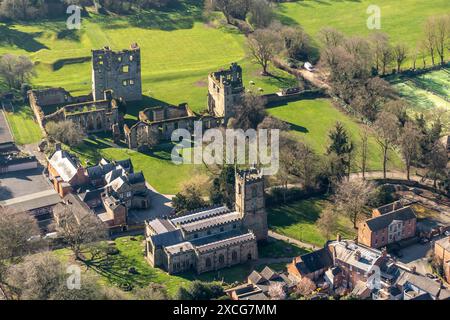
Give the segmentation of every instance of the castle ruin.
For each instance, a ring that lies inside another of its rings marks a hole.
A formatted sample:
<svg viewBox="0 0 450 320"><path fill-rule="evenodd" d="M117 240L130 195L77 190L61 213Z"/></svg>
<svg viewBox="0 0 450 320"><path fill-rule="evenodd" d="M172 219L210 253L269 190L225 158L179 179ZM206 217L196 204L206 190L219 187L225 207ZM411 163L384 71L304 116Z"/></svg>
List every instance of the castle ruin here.
<svg viewBox="0 0 450 320"><path fill-rule="evenodd" d="M98 50L92 50L92 91L94 100L102 99L103 93L107 90L112 90L114 98L121 98L128 102L142 100L141 64L140 47L136 44L132 44L130 49L119 51L113 51L108 47Z"/></svg>

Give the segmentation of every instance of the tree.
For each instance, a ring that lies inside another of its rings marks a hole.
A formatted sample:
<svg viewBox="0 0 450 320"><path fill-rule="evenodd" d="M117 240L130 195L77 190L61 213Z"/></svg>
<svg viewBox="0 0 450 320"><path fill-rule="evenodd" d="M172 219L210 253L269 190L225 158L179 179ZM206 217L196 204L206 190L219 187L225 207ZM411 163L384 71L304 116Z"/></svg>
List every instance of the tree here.
<svg viewBox="0 0 450 320"><path fill-rule="evenodd" d="M378 74L379 74L381 70L381 66L383 65L383 52L388 45L389 47L389 38L387 34L386 33L378 32L374 32L369 38L372 48L374 56L375 68Z"/></svg>
<svg viewBox="0 0 450 320"><path fill-rule="evenodd" d="M334 154L341 160L342 168L347 171L341 172L341 177L347 173L348 177L351 169L351 161L355 147L354 143L350 139L346 130L342 123L336 121L335 127L329 132L329 136L330 144L327 149L327 155Z"/></svg>
<svg viewBox="0 0 450 320"><path fill-rule="evenodd" d="M212 283L207 283L196 280L192 282L186 287L180 287L178 291L175 296L175 300L208 300L217 299L225 295L224 289L220 285Z"/></svg>
<svg viewBox="0 0 450 320"><path fill-rule="evenodd" d="M26 82L35 74L34 69L34 65L28 57L24 56L16 56L12 54L6 54L0 57L0 75L6 82L11 89L20 89L21 85Z"/></svg>
<svg viewBox="0 0 450 320"><path fill-rule="evenodd" d="M381 65L382 75L385 75L387 67L394 61L394 51L390 43L386 43L381 49L380 54L380 61Z"/></svg>
<svg viewBox="0 0 450 320"><path fill-rule="evenodd" d="M280 34L282 38L283 45L286 56L292 59L295 59L303 61L309 60L311 54L313 49L312 48L310 36L304 31L304 29L298 26L285 26L278 22L275 22L270 25L270 28Z"/></svg>
<svg viewBox="0 0 450 320"><path fill-rule="evenodd" d="M368 139L369 135L368 131L365 127L361 132L360 135L361 138L360 151L361 164L360 168L362 173L362 177L364 181L365 179L365 174L367 170L367 166L368 154L369 150L368 149Z"/></svg>
<svg viewBox="0 0 450 320"><path fill-rule="evenodd" d="M235 169L233 165L225 164L221 169L219 173L213 180L212 187L210 193L210 200L213 204L220 205L226 204L228 207L232 207L235 202Z"/></svg>
<svg viewBox="0 0 450 320"><path fill-rule="evenodd" d="M250 0L249 10L248 15L248 20L253 27L259 28L263 28L268 27L273 19L274 14L273 11L272 6L270 2L265 0Z"/></svg>
<svg viewBox="0 0 450 320"><path fill-rule="evenodd" d="M232 18L236 18L244 20L250 8L251 4L251 0L213 0L214 7L223 13L226 19L228 24L232 24Z"/></svg>
<svg viewBox="0 0 450 320"><path fill-rule="evenodd" d="M357 224L361 216L368 210L367 205L375 193L375 188L373 184L367 181L356 179L352 180L346 181L341 181L337 186L334 198L338 212L339 212L348 216L352 222L355 229L357 229Z"/></svg>
<svg viewBox="0 0 450 320"><path fill-rule="evenodd" d="M7 290L7 284L5 280L5 274L9 265L17 263L22 259L22 257L35 251L41 248L43 244L41 241L30 241L35 237L40 234L39 228L36 221L29 213L25 212L18 213L10 209L0 207L0 288L8 297Z"/></svg>
<svg viewBox="0 0 450 320"><path fill-rule="evenodd" d="M48 300L53 294L63 284L65 277L60 261L52 254L47 252L25 257L23 262L11 266L8 271L7 276L8 285L12 288L16 299L25 300Z"/></svg>
<svg viewBox="0 0 450 320"><path fill-rule="evenodd" d="M445 179L446 173L446 168L448 160L447 150L443 144L438 140L433 144L433 146L430 151L427 155L428 162L427 167L427 175L433 180L433 184L436 189L437 187L437 182L439 178Z"/></svg>
<svg viewBox="0 0 450 320"><path fill-rule="evenodd" d="M399 143L406 168L407 174L407 180L410 181L410 169L413 161L418 160L420 152L420 142L422 137L420 132L412 122L407 122L402 131L399 139Z"/></svg>
<svg viewBox="0 0 450 320"><path fill-rule="evenodd" d="M188 211L190 211L204 207L208 205L207 201L204 200L202 196L203 192L202 187L195 179L193 179L182 187L182 191L177 194L172 200L172 204L175 210L178 214L182 214Z"/></svg>
<svg viewBox="0 0 450 320"><path fill-rule="evenodd" d="M258 29L247 37L247 44L251 53L256 62L263 68L262 75L268 75L268 65L271 60L282 48L280 36L275 32L269 28L267 29Z"/></svg>
<svg viewBox="0 0 450 320"><path fill-rule="evenodd" d="M246 92L244 96L240 105L236 107L235 117L232 123L232 127L236 129L241 129L245 131L249 129L257 129L259 125L263 122L267 115L267 112L265 108L266 100L260 95L256 93L252 92Z"/></svg>
<svg viewBox="0 0 450 320"><path fill-rule="evenodd" d="M439 16L431 17L431 20L428 26L434 29L430 32L433 32L434 36L433 35L434 41L434 46L439 57L441 65L445 65L445 53L448 47L450 36L450 15L443 15Z"/></svg>
<svg viewBox="0 0 450 320"><path fill-rule="evenodd" d="M331 236L336 233L337 227L337 216L330 206L326 206L322 211L319 218L316 223L318 227L321 232L326 238L328 240L330 240Z"/></svg>
<svg viewBox="0 0 450 320"><path fill-rule="evenodd" d="M436 27L435 17L429 17L424 26L424 31L425 35L424 42L424 47L426 47L431 57L433 67L435 64L436 39L436 35L435 31Z"/></svg>
<svg viewBox="0 0 450 320"><path fill-rule="evenodd" d="M329 27L325 27L320 30L318 34L320 42L321 42L324 47L328 48L332 48L340 46L343 42L345 38L345 36L339 31L333 28Z"/></svg>
<svg viewBox="0 0 450 320"><path fill-rule="evenodd" d="M55 210L54 216L55 218L55 227L58 234L66 245L71 249L74 254L76 259L84 261L84 257L82 255L84 248L106 238L106 230L104 224L100 221L96 215L88 213L84 213L73 210L68 207L60 207Z"/></svg>
<svg viewBox="0 0 450 320"><path fill-rule="evenodd" d="M169 295L168 295L166 287L163 285L158 284L154 283L152 283L147 286L136 290L135 291L135 295L138 300L169 300Z"/></svg>
<svg viewBox="0 0 450 320"><path fill-rule="evenodd" d="M375 129L377 134L376 139L382 151L383 157L383 176L386 180L387 173L387 169L388 153L397 139L398 131L398 121L397 117L393 114L386 111L382 111L378 116L378 117L374 124Z"/></svg>
<svg viewBox="0 0 450 320"><path fill-rule="evenodd" d="M317 288L316 284L310 279L308 277L304 277L297 283L296 284L296 294L297 294L303 297L308 298Z"/></svg>
<svg viewBox="0 0 450 320"><path fill-rule="evenodd" d="M399 43L393 47L393 55L397 65L397 73L400 73L401 71L401 67L404 61L407 59L408 55L408 47L407 45L403 43Z"/></svg>
<svg viewBox="0 0 450 320"><path fill-rule="evenodd" d="M64 121L56 122L50 122L45 125L45 128L47 132L48 136L56 141L59 141L67 145L72 146L76 146L82 143L86 136L85 132L80 126L80 125L69 120Z"/></svg>
<svg viewBox="0 0 450 320"><path fill-rule="evenodd" d="M283 284L281 283L273 282L275 283L270 284L268 289L268 293L269 297L273 300L284 300L286 297L286 292L285 292Z"/></svg>

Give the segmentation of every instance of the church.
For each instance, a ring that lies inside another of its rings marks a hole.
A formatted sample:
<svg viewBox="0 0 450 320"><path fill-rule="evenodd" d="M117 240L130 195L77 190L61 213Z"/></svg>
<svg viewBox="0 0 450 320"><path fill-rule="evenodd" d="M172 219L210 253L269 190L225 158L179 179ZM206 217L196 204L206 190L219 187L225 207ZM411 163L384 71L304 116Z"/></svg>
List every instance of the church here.
<svg viewBox="0 0 450 320"><path fill-rule="evenodd" d="M208 208L165 219L155 219L146 223L146 246L145 251L147 260L152 266L161 268L172 274L190 271L194 271L199 274L204 272L213 271L223 268L258 259L258 251L257 242L267 239L268 235L267 214L265 209L264 192L264 179L260 171L256 169L236 171L236 198L234 211L225 206Z"/></svg>

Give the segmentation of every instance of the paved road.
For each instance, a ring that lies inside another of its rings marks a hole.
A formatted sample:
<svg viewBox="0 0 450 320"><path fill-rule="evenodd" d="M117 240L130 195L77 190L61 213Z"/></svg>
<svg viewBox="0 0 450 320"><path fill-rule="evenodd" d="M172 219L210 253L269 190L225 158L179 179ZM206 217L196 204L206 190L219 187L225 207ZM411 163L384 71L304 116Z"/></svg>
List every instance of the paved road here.
<svg viewBox="0 0 450 320"><path fill-rule="evenodd" d="M300 247L312 250L317 250L321 249L321 247L295 239L279 234L273 231L269 230L269 236L275 239L285 241L289 243L292 243Z"/></svg>

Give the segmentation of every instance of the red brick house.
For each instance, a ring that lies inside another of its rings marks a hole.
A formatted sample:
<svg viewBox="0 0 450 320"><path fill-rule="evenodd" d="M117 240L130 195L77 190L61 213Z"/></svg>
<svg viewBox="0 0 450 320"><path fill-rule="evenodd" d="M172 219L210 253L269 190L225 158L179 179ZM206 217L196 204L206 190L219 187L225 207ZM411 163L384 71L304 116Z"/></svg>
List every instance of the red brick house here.
<svg viewBox="0 0 450 320"><path fill-rule="evenodd" d="M374 210L374 217L371 218L360 224L358 231L358 242L372 248L380 248L399 241L410 238L416 235L417 218L415 213L411 206L399 208L399 210L397 205L390 205L391 211L385 207Z"/></svg>

